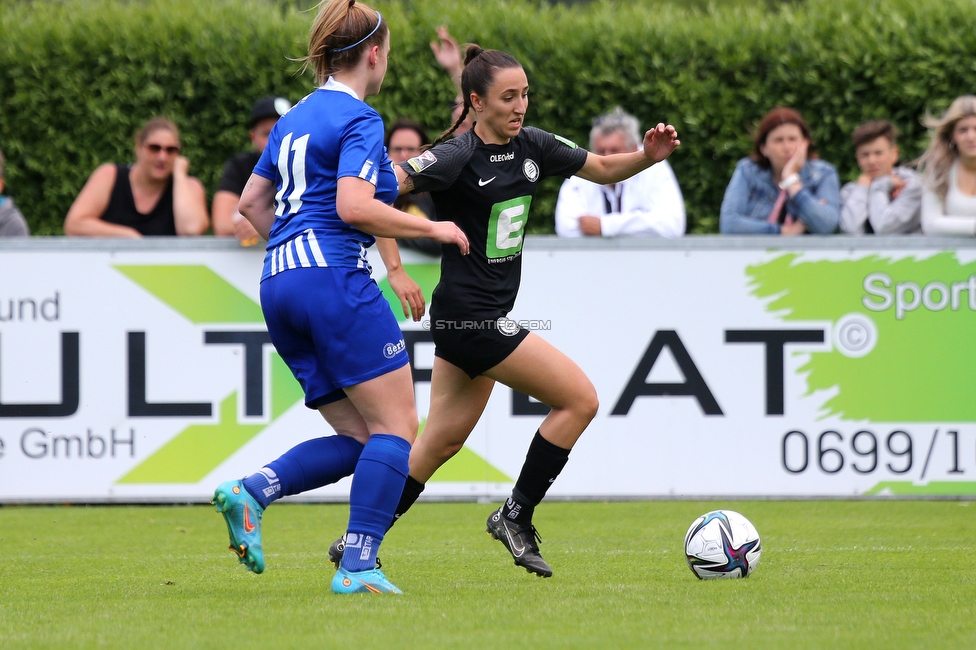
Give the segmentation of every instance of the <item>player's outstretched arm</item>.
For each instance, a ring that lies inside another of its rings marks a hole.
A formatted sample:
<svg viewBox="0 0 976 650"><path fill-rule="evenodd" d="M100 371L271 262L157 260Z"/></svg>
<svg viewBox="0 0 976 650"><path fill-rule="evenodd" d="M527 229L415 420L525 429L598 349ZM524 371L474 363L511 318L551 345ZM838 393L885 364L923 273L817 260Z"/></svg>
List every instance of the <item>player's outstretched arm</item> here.
<svg viewBox="0 0 976 650"><path fill-rule="evenodd" d="M387 278L394 293L400 300L404 316L419 322L425 312L425 301L422 291L417 283L406 272L402 265L396 240L390 238L376 237L376 246L382 258L387 271Z"/></svg>
<svg viewBox="0 0 976 650"><path fill-rule="evenodd" d="M379 237L428 238L443 244L456 244L464 255L470 251L468 241L464 233L452 222L432 222L425 218L400 211L374 198L375 189L371 183L357 177L343 177L338 180L336 207L339 217L346 223L362 231Z"/></svg>
<svg viewBox="0 0 976 650"><path fill-rule="evenodd" d="M680 144L676 130L672 125L666 125L660 123L655 127L647 131L644 136L643 143L643 154L651 161L650 165L659 162L667 158Z"/></svg>
<svg viewBox="0 0 976 650"><path fill-rule="evenodd" d="M642 150L634 152L601 156L590 152L583 166L575 175L599 184L610 184L622 181L667 158L681 143L673 126L660 123L645 133Z"/></svg>

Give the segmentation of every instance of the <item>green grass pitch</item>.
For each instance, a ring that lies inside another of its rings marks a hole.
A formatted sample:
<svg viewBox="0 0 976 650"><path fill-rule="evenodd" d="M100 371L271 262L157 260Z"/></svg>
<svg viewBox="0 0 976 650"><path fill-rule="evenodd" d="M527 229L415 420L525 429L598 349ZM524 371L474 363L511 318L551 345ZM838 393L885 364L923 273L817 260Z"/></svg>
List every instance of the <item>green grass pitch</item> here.
<svg viewBox="0 0 976 650"><path fill-rule="evenodd" d="M551 579L540 579L515 566L503 547L483 532L492 505L419 503L391 532L381 550L385 571L405 596L334 596L328 589L333 572L325 551L345 525L347 505L278 504L263 519L267 569L261 576L248 573L228 550L224 521L208 506L132 507L2 507L0 511L0 646L4 648L441 648L885 648L976 648L976 503L968 501L803 501L711 502L661 501L605 503L546 502L535 513L544 555L555 571ZM737 510L752 520L762 536L764 551L756 572L747 580L698 581L688 569L682 551L683 534L696 516L719 507Z"/></svg>

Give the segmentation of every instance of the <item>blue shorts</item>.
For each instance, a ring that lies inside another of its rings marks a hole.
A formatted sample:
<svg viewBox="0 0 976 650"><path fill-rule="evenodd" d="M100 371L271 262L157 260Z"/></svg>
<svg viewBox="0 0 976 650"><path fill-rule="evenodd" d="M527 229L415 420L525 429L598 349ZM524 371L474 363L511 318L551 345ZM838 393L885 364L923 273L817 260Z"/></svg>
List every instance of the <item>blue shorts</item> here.
<svg viewBox="0 0 976 650"><path fill-rule="evenodd" d="M386 299L365 269L330 267L293 268L263 280L260 289L260 298L271 341L305 391L305 405L313 409L346 397L343 388L361 383L400 368L409 361L402 333Z"/></svg>

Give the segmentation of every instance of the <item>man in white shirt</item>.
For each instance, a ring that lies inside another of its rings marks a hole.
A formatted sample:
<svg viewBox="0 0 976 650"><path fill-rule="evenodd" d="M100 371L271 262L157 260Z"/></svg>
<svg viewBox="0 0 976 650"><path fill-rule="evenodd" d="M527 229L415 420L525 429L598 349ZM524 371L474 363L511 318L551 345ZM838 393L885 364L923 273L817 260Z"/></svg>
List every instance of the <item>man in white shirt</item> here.
<svg viewBox="0 0 976 650"><path fill-rule="evenodd" d="M662 161L623 182L609 185L600 185L575 176L566 180L560 190L555 212L556 233L563 237L604 236L680 237L685 232L686 218L682 194L673 172L667 161ZM590 134L590 151L600 155L633 152L639 149L642 141L637 119L618 107L609 113L595 119Z"/></svg>

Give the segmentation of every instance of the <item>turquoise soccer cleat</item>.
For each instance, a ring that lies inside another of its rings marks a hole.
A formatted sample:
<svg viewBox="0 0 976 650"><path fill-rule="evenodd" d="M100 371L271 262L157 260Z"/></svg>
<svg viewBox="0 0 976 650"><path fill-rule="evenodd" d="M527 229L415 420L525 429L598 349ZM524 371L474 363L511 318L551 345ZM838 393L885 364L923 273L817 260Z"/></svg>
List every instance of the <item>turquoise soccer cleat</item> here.
<svg viewBox="0 0 976 650"><path fill-rule="evenodd" d="M404 593L390 582L378 568L360 572L350 572L343 568L339 568L332 580L332 591L337 594L367 593L382 594L380 593L401 594Z"/></svg>
<svg viewBox="0 0 976 650"><path fill-rule="evenodd" d="M217 488L211 501L217 511L223 515L228 529L231 550L238 556L239 560L246 568L255 573L263 573L265 566L261 538L261 521L264 509L245 489L241 480L226 481Z"/></svg>

